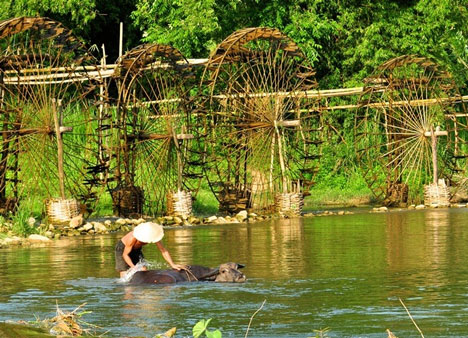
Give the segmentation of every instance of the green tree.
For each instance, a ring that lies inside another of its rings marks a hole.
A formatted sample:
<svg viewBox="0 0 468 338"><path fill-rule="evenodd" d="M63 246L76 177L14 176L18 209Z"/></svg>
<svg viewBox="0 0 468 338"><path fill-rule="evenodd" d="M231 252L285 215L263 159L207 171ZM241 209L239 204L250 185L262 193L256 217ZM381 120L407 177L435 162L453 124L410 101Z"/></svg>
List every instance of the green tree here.
<svg viewBox="0 0 468 338"><path fill-rule="evenodd" d="M96 4L96 0L57 0L53 1L31 0L0 0L0 7L1 11L0 16L0 20L23 16L49 16L52 18L56 19L60 18L65 19L78 28L83 29L95 18L96 14L95 8Z"/></svg>

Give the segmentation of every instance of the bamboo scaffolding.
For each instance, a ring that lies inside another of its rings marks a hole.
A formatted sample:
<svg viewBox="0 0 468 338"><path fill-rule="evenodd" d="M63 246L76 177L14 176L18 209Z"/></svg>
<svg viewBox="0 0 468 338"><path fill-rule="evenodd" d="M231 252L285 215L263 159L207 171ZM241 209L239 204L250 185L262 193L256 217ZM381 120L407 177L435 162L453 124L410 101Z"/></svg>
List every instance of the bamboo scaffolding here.
<svg viewBox="0 0 468 338"><path fill-rule="evenodd" d="M38 85L64 83L75 81L88 81L94 79L103 79L115 76L117 64L111 64L104 67L100 66L81 66L76 68L62 67L39 69L25 69L20 71L20 73L45 73L41 75L8 76L3 79L4 84L25 85ZM256 93L229 95L224 94L220 95L213 95L213 99L231 99L263 97L290 97L310 99L320 99L324 98L360 95L364 92L364 87L353 87L349 88L345 88L321 90L313 90L286 92ZM374 108L405 105L418 106L431 105L449 102L455 103L468 102L468 95L462 96L454 96L445 98L417 100L377 103L372 103L364 106L368 107ZM320 111L331 110L340 110L355 109L363 106L358 104L348 104L346 105L326 106L315 109ZM181 99L174 98L170 99L156 100L149 102L144 102L145 105L176 102L181 101ZM207 59L189 59L188 64L192 66L203 66L207 61ZM151 66L163 68L169 66L167 64L156 62ZM6 71L5 73L17 74L17 72L11 71ZM313 110L309 109L300 111L308 112ZM65 73L58 73L63 70ZM386 90L383 88L378 91Z"/></svg>
<svg viewBox="0 0 468 338"><path fill-rule="evenodd" d="M41 85L48 84L65 83L73 81L78 81L83 82L88 81L91 79L100 79L112 76L114 72L114 69L104 69L100 70L87 72L76 71L68 73L58 73L42 75L9 76L4 78L3 80L5 84L24 85L29 85L36 84ZM57 81L57 79L64 79L66 80Z"/></svg>
<svg viewBox="0 0 468 338"><path fill-rule="evenodd" d="M363 107L374 108L382 108L395 107L409 105L414 107L419 106L427 106L439 104L448 102L455 103L459 103L468 102L468 94L463 96L456 96L444 98L433 99L411 100L406 101L384 102L365 104L357 104L343 105L322 107L318 107L314 109L301 109L300 112L308 112L329 110L350 109L354 109ZM468 114L451 114L451 116L458 117L468 117Z"/></svg>

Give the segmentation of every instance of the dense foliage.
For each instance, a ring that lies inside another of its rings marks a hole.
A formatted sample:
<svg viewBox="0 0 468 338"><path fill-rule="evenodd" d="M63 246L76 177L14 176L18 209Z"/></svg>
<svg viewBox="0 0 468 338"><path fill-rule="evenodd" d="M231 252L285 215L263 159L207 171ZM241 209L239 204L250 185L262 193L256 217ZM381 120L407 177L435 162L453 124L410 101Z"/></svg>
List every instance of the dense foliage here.
<svg viewBox="0 0 468 338"><path fill-rule="evenodd" d="M246 27L261 26L276 27L283 31L300 45L316 67L320 80L328 87L336 87L360 81L380 64L390 58L404 54L420 54L438 59L463 81L467 80L468 44L468 0L375 1L369 0L359 1L353 0L329 1L323 0L309 1L305 0L287 1L272 0L268 1L252 0L243 1L231 0L211 0L207 1L187 0L139 0L136 5L136 9L132 14L135 24L144 34L144 40L170 43L180 49L188 56L202 57L207 55L214 46L235 30Z"/></svg>
<svg viewBox="0 0 468 338"><path fill-rule="evenodd" d="M243 0L113 0L109 1L75 0L40 1L36 0L0 0L0 20L18 16L47 16L63 22L92 44L105 43L111 57L116 57L118 41L119 22L124 22L126 47L130 48L142 41L168 43L178 48L188 57L206 57L214 46L235 30L246 27L263 26L275 27L283 31L299 44L317 69L319 79L324 86L331 88L358 83L386 59L403 54L419 54L435 58L455 74L461 83L466 82L468 77L468 0L415 0L411 1L335 0Z"/></svg>

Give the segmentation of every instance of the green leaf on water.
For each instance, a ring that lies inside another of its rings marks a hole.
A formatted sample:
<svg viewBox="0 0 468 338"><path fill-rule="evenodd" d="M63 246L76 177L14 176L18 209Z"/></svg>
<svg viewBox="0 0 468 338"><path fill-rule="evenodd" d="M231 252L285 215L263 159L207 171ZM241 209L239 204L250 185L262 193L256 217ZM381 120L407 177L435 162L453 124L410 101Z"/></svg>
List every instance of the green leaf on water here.
<svg viewBox="0 0 468 338"><path fill-rule="evenodd" d="M222 334L220 330L210 331L206 330L206 337L209 338L222 338Z"/></svg>
<svg viewBox="0 0 468 338"><path fill-rule="evenodd" d="M199 338L206 330L208 326L208 325L212 319L211 317L210 319L206 320L203 319L196 323L192 330L194 338Z"/></svg>

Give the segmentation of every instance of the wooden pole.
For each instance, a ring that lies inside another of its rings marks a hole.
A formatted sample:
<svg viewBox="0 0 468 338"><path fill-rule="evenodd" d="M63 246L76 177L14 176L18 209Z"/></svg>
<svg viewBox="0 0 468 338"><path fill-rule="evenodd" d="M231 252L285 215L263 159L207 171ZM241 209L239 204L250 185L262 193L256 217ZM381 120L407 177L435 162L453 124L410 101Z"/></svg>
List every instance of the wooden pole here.
<svg viewBox="0 0 468 338"><path fill-rule="evenodd" d="M63 163L63 145L62 134L60 128L60 123L61 117L59 119L59 114L61 115L61 111L62 107L61 100L52 99L52 103L53 115L54 119L55 129L57 144L58 166L58 170L59 184L61 197L64 201L65 197L65 177Z"/></svg>
<svg viewBox="0 0 468 338"><path fill-rule="evenodd" d="M276 138L277 137L273 136L271 142L270 161L269 179L269 183L270 191L273 191L273 175L274 163L275 145Z"/></svg>
<svg viewBox="0 0 468 338"><path fill-rule="evenodd" d="M103 122L104 118L104 112L105 108L104 103L104 78L99 85L100 99L98 124L99 122L98 135L98 154L99 164L103 165L104 159L104 139L102 127ZM102 44L102 49L103 53L101 61L101 66L104 71L106 68L106 57L105 46L106 45ZM104 173L101 172L99 175L101 181L105 180L104 179Z"/></svg>
<svg viewBox="0 0 468 338"><path fill-rule="evenodd" d="M433 182L436 186L438 183L438 173L437 154L437 137L432 126L431 125L431 131L432 147L432 151L433 171ZM435 129L437 130L440 129L439 126Z"/></svg>
<svg viewBox="0 0 468 338"><path fill-rule="evenodd" d="M119 60L122 57L123 53L123 22L120 22L120 26L119 43Z"/></svg>
<svg viewBox="0 0 468 338"><path fill-rule="evenodd" d="M278 143L278 147L279 159L282 177L283 193L287 193L288 188L287 184L288 184L285 172L286 170L283 155L282 143L281 138L281 134L280 134L278 126L276 124L276 120L275 122L275 129L277 137Z"/></svg>
<svg viewBox="0 0 468 338"><path fill-rule="evenodd" d="M174 125L171 124L171 129L174 145L174 147L176 152L177 162L177 190L179 193L182 189L182 182L183 166L181 152L179 141L175 130ZM181 131L184 132L184 130Z"/></svg>
<svg viewBox="0 0 468 338"><path fill-rule="evenodd" d="M8 157L10 149L10 137L8 128L9 122L9 114L8 110L4 110L4 102L5 90L3 87L0 91L0 106L4 112L3 115L4 120L3 121L2 134L3 142L1 150L0 171L0 200L6 200L6 176L8 164Z"/></svg>

